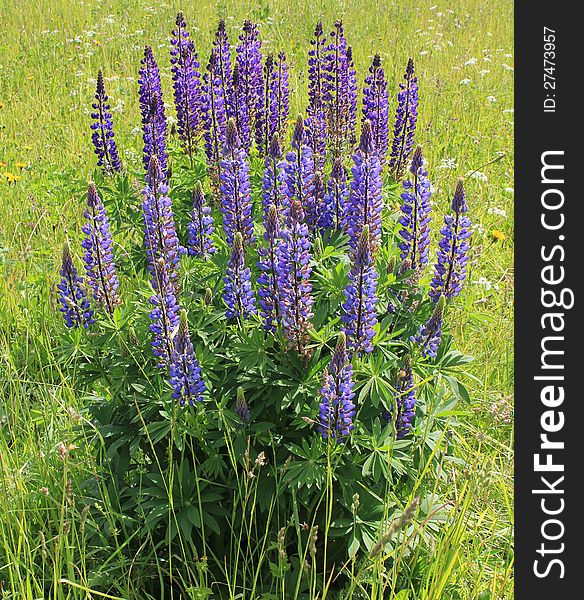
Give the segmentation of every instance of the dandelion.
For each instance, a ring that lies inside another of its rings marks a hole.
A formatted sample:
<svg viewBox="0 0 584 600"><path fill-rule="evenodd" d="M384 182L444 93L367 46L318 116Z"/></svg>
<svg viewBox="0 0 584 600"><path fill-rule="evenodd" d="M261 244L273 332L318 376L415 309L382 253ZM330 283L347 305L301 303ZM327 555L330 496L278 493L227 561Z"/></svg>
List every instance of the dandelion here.
<svg viewBox="0 0 584 600"><path fill-rule="evenodd" d="M320 390L321 400L319 407L318 429L324 439L331 439L339 441L350 434L354 427L353 420L356 413L353 399L355 395L353 391L352 366L347 356L346 339L345 333L340 332L333 356L324 373L322 386Z"/></svg>
<svg viewBox="0 0 584 600"><path fill-rule="evenodd" d="M251 198L251 189L248 160L245 150L241 145L234 119L230 118L227 125L226 139L223 154L223 158L220 163L221 169L220 175L222 200L221 209L223 213L223 228L226 234L227 243L232 245L236 232L241 234L243 243L247 244L255 242Z"/></svg>
<svg viewBox="0 0 584 600"><path fill-rule="evenodd" d="M390 169L396 180L401 177L413 148L415 131L416 127L418 110L418 89L417 78L415 77L413 60L410 58L404 75L405 83L400 84L400 91L398 94L398 105L396 111L394 131L394 135L389 163Z"/></svg>
<svg viewBox="0 0 584 600"><path fill-rule="evenodd" d="M471 233L470 229L471 223L469 217L465 214L468 210L463 182L459 180L452 202L453 215L445 215L444 224L440 231L441 237L437 254L437 261L434 267L434 276L431 282L430 296L436 303L442 295L447 299L453 298L459 295L466 276L466 264L468 260L469 240Z"/></svg>
<svg viewBox="0 0 584 600"><path fill-rule="evenodd" d="M224 280L225 284L223 299L226 305L226 317L229 319L235 318L240 319L246 319L251 315L256 313L254 292L251 286L251 273L250 269L245 267L245 260L242 234L238 230L235 234Z"/></svg>
<svg viewBox="0 0 584 600"><path fill-rule="evenodd" d="M16 183L18 181L22 179L23 178L19 175L14 174L11 172L4 172L3 175L6 180L8 184Z"/></svg>
<svg viewBox="0 0 584 600"><path fill-rule="evenodd" d="M87 197L87 207L85 213L86 223L82 229L85 235L82 245L85 251L83 256L88 284L92 290L94 299L99 303L103 305L108 314L113 314L114 308L122 302L118 292L119 284L112 249L112 239L107 212L94 183L89 183Z"/></svg>
<svg viewBox="0 0 584 600"><path fill-rule="evenodd" d="M188 253L192 256L204 258L215 252L215 247L211 238L214 231L214 220L211 214L211 208L205 199L205 195L200 181L196 181L192 196L192 201L193 207L191 220L188 226L189 237L188 248Z"/></svg>
<svg viewBox="0 0 584 600"><path fill-rule="evenodd" d="M57 286L59 293L59 298L61 305L60 310L63 316L67 328L88 327L95 322L93 316L93 312L83 286L83 279L79 276L71 255L69 245L66 243L63 250L61 271L60 269L61 280Z"/></svg>
<svg viewBox="0 0 584 600"><path fill-rule="evenodd" d="M182 10L176 16L176 28L172 31L171 47L171 58L175 105L177 113L177 127L179 136L189 156L195 151L194 144L200 125L201 96L200 65L194 43L190 37Z"/></svg>
<svg viewBox="0 0 584 600"><path fill-rule="evenodd" d="M311 245L308 236L308 228L304 221L304 212L299 199L293 199L285 220L285 226L282 232L282 240L277 249L278 265L278 283L280 291L280 312L284 334L300 355L305 355L305 345L311 324L313 299L312 294L312 285L310 281L311 269L310 262L311 258L310 249Z"/></svg>
<svg viewBox="0 0 584 600"><path fill-rule="evenodd" d="M201 367L194 353L193 345L190 337L186 310L181 310L178 328L173 340L173 346L169 368L170 382L173 389L172 397L179 402L180 406L187 404L193 405L197 402L202 402L205 385L201 375Z"/></svg>
<svg viewBox="0 0 584 600"><path fill-rule="evenodd" d="M375 309L378 299L376 295L378 277L373 259L371 254L369 225L364 225L359 242L353 254L349 276L349 282L344 291L346 300L343 306L344 313L341 318L344 324L344 328L348 341L348 348L359 357L363 352L371 352L373 348L372 340L375 334L374 328L377 323L377 317Z"/></svg>
<svg viewBox="0 0 584 600"><path fill-rule="evenodd" d="M494 229L491 234L493 239L496 241L504 241L506 238L506 234L500 230Z"/></svg>
<svg viewBox="0 0 584 600"><path fill-rule="evenodd" d="M22 162L16 162L15 165L15 167L21 169L21 170L26 168L28 167L28 163Z"/></svg>
<svg viewBox="0 0 584 600"><path fill-rule="evenodd" d="M114 136L112 115L110 111L111 107L105 89L103 74L101 68L98 72L95 100L92 104L93 111L90 116L94 121L91 126L94 151L98 159L97 163L106 173L121 172L121 164Z"/></svg>

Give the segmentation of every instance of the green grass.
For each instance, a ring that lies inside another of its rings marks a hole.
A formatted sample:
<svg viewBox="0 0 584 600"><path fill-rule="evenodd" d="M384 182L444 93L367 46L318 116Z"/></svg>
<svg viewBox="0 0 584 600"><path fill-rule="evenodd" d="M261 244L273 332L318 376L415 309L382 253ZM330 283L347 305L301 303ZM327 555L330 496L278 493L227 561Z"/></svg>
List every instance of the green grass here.
<svg viewBox="0 0 584 600"><path fill-rule="evenodd" d="M467 382L472 401L454 440L461 465L450 465L439 483L442 496L448 498L447 514L434 547L410 548L424 565L423 587L413 597L428 599L512 598L512 510L513 278L513 90L512 3L508 0L444 2L440 0L414 2L355 0L332 3L301 0L264 2L173 2L52 0L42 3L2 0L0 35L0 299L0 591L6 598L45 598L37 565L55 582L51 598L97 598L101 595L85 590L87 551L77 542L88 517L74 508L82 481L97 476L91 453L73 449L64 461L59 458L59 443L74 440L75 412L84 408L84 394L70 372L63 372L53 335L58 319L53 292L64 237L79 238L84 188L94 168L87 113L99 66L104 69L123 160L134 165L141 159L136 77L143 44L151 43L163 68L165 101L172 102L168 63L168 36L177 8L198 28L194 38L204 63L218 18L225 16L233 42L240 23L247 17L260 21L265 49L285 49L292 61L291 116L304 108L306 46L317 18L324 19L327 30L340 16L353 47L360 84L373 54L379 50L393 90L398 85L408 57L414 57L420 85L420 116L417 141L423 145L435 191L433 199L436 216L444 213L457 176L466 177L471 217L476 226L467 285L450 314L456 348L477 358ZM123 532L118 532L118 550L105 563L99 589L120 597L132 597L134 563L125 558ZM401 560L411 560L406 541L391 569L399 570ZM126 580L106 581L109 568L127 576ZM6 171L21 177L10 186L1 174ZM105 512L113 508L104 497L96 508ZM504 241L492 237L493 229L504 233Z"/></svg>

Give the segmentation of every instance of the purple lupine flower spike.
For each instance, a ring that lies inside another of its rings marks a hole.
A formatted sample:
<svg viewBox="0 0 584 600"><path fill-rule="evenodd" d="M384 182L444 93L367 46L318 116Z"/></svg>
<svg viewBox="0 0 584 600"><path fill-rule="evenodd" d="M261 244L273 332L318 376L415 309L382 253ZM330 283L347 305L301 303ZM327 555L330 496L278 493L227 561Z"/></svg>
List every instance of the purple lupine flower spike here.
<svg viewBox="0 0 584 600"><path fill-rule="evenodd" d="M410 341L419 345L421 349L422 356L432 358L436 357L442 337L442 331L445 305L445 299L442 295L436 304L432 314L426 323L420 326L418 332L415 336L411 336Z"/></svg>
<svg viewBox="0 0 584 600"><path fill-rule="evenodd" d="M103 74L100 68L98 72L95 100L92 104L92 109L91 118L95 121L91 124L92 138L94 149L98 159L97 165L106 173L121 172L121 165L114 136L112 115L108 96L106 95Z"/></svg>
<svg viewBox="0 0 584 600"><path fill-rule="evenodd" d="M327 211L327 207L325 201L326 189L323 174L319 171L317 171L314 176L313 183L313 192L312 196L313 200L313 204L316 208L317 213L315 219L317 226L316 228L322 231L330 228L332 223L332 215Z"/></svg>
<svg viewBox="0 0 584 600"><path fill-rule="evenodd" d="M333 158L341 155L348 146L349 140L350 107L352 107L352 102L350 98L349 71L349 66L347 54L347 45L342 22L338 19L335 23L335 28L330 35L331 41L326 47L326 54L324 78L324 92L323 97L326 116L327 130L327 135Z"/></svg>
<svg viewBox="0 0 584 600"><path fill-rule="evenodd" d="M372 340L375 334L374 328L377 323L377 315L375 309L378 299L376 293L378 275L375 268L375 263L370 250L370 240L369 225L364 225L359 242L353 256L349 276L349 282L344 291L346 300L343 306L344 313L342 319L350 350L359 356L364 352L371 352L373 348Z"/></svg>
<svg viewBox="0 0 584 600"><path fill-rule="evenodd" d="M162 95L159 69L150 46L146 46L144 52L138 79L140 90L139 96L142 119L144 148L143 157L144 167L147 171L152 156L156 156L163 172L167 173L167 163L166 144L165 140L167 125Z"/></svg>
<svg viewBox="0 0 584 600"><path fill-rule="evenodd" d="M213 53L203 78L201 102L207 166L214 186L218 186L220 169L220 161L225 141L227 117L221 73L217 64L217 55Z"/></svg>
<svg viewBox="0 0 584 600"><path fill-rule="evenodd" d="M308 236L308 228L304 222L304 213L299 199L293 199L285 220L285 226L282 232L282 240L278 247L278 280L280 291L280 310L284 334L302 357L307 355L305 347L311 325L313 299L312 294L312 285L310 281L311 269L310 262L311 258L310 249L311 245Z"/></svg>
<svg viewBox="0 0 584 600"><path fill-rule="evenodd" d="M370 67L368 76L365 79L365 86L363 92L363 120L370 120L372 127L374 144L380 158L381 164L384 165L387 157L389 133L389 100L388 95L387 82L384 70L381 66L380 54L376 54Z"/></svg>
<svg viewBox="0 0 584 600"><path fill-rule="evenodd" d="M233 68L233 79L231 99L234 115L233 117L235 121L239 138L247 154L251 146L251 138L252 134L248 106L246 100L244 86L239 73L239 65L236 63Z"/></svg>
<svg viewBox="0 0 584 600"><path fill-rule="evenodd" d="M318 429L324 439L331 439L340 442L355 428L353 422L356 412L353 400L355 395L353 391L352 366L348 358L346 350L346 339L345 334L340 332L333 356L328 367L324 370L323 383L320 391L321 399L319 407Z"/></svg>
<svg viewBox="0 0 584 600"><path fill-rule="evenodd" d="M256 313L254 292L251 286L251 273L250 269L245 267L245 261L243 239L241 234L238 230L234 237L230 256L228 262L226 272L226 276L224 277L225 287L223 298L226 305L226 317L229 319L235 318L240 319L246 319L251 315Z"/></svg>
<svg viewBox="0 0 584 600"><path fill-rule="evenodd" d="M349 189L347 181L347 177L342 157L337 157L334 162L327 185L327 190L325 196L325 209L326 219L329 227L333 229L341 229L345 220L346 205L349 197Z"/></svg>
<svg viewBox="0 0 584 600"><path fill-rule="evenodd" d="M79 276L73 261L70 250L69 245L65 244L62 257L62 264L60 272L61 279L57 287L59 291L59 299L61 304L60 311L63 315L66 327L71 328L78 328L80 325L86 328L94 323L93 312L86 294L82 286L84 280Z"/></svg>
<svg viewBox="0 0 584 600"><path fill-rule="evenodd" d="M237 54L236 58L238 70L240 103L244 105L245 109L242 113L242 117L247 123L240 122L240 130L242 138L242 144L248 154L251 144L251 134L248 139L246 132L257 126L256 119L258 110L262 105L265 92L262 75L262 65L261 44L257 25L246 19L243 26L243 30L239 37L239 43L236 49Z"/></svg>
<svg viewBox="0 0 584 600"><path fill-rule="evenodd" d="M249 166L246 153L240 143L235 120L230 118L227 125L226 139L221 162L220 187L222 198L223 228L226 234L227 243L231 245L237 232L241 233L243 241L246 245L255 241L251 199L251 188L249 172Z"/></svg>
<svg viewBox="0 0 584 600"><path fill-rule="evenodd" d="M413 269L417 277L422 268L427 265L430 241L431 186L428 177L428 171L424 168L422 151L420 147L416 147L410 168L411 179L402 181L404 192L401 196L403 202L401 208L401 216L398 222L403 226L399 233L402 239L399 245L401 251L400 256L403 262L402 270Z"/></svg>
<svg viewBox="0 0 584 600"><path fill-rule="evenodd" d="M381 242L381 222L383 205L382 192L381 164L373 142L371 122L367 120L363 124L359 146L353 157L354 165L352 169L353 177L349 200L347 206L345 228L350 238L351 247L356 248L364 225L369 225L371 245L371 251L375 253Z"/></svg>
<svg viewBox="0 0 584 600"><path fill-rule="evenodd" d="M195 142L201 125L200 121L201 99L200 65L194 43L190 37L182 10L176 16L176 27L173 31L171 41L172 49L170 50L175 103L177 114L177 127L179 136L189 156L195 151Z"/></svg>
<svg viewBox="0 0 584 600"><path fill-rule="evenodd" d="M284 164L282 160L282 150L277 132L271 139L267 155L264 160L264 168L262 192L262 220L265 228L267 223L268 213L272 204L275 206L277 211L280 212L284 203L285 189L285 177Z"/></svg>
<svg viewBox="0 0 584 600"><path fill-rule="evenodd" d="M396 406L397 410L396 425L396 431L397 439L401 439L410 431L415 413L416 398L414 376L410 357L406 355L403 368L398 375L398 382L396 388Z"/></svg>
<svg viewBox="0 0 584 600"><path fill-rule="evenodd" d="M268 151L271 140L276 132L281 138L285 137L289 110L289 96L288 67L285 54L280 52L276 60L271 53L267 56L264 67L264 87L265 91L263 104L257 114L256 121L256 144L261 155Z"/></svg>
<svg viewBox="0 0 584 600"><path fill-rule="evenodd" d="M356 142L357 106L358 89L357 86L357 76L353 58L353 51L351 45L347 49L347 94L347 140L349 147L353 147Z"/></svg>
<svg viewBox="0 0 584 600"><path fill-rule="evenodd" d="M242 387L238 387L237 392L235 410L236 415L240 418L240 426L245 427L249 424L251 416L250 414L249 407L246 401L244 391Z"/></svg>
<svg viewBox="0 0 584 600"><path fill-rule="evenodd" d="M281 139L285 139L287 131L287 124L289 112L289 80L288 65L285 53L280 51L277 58L269 88L270 106L268 121L268 140L272 139L273 135L277 133Z"/></svg>
<svg viewBox="0 0 584 600"><path fill-rule="evenodd" d="M148 300L153 307L149 314L151 320L150 329L153 335L151 344L154 354L158 360L158 368L164 368L172 363L173 345L173 335L179 324L179 317L180 309L177 299L175 285L170 281L168 266L163 258L158 258L153 265L151 283L154 292Z"/></svg>
<svg viewBox="0 0 584 600"><path fill-rule="evenodd" d="M173 339L173 346L169 368L170 382L173 389L172 397L182 406L186 404L193 405L197 402L202 402L205 385L201 375L201 367L195 355L193 345L190 337L186 310L180 312L178 329Z"/></svg>
<svg viewBox="0 0 584 600"><path fill-rule="evenodd" d="M112 250L112 237L110 231L109 222L105 207L99 195L95 184L91 182L88 186L86 216L87 222L82 229L85 235L82 245L85 251L83 257L85 264L87 282L92 290L94 299L99 303L103 305L108 314L112 315L115 307L122 303L118 291L119 283Z"/></svg>
<svg viewBox="0 0 584 600"><path fill-rule="evenodd" d="M231 117L235 116L231 100L232 93L232 68L230 54L230 45L225 25L224 19L220 19L213 44L211 62L213 66L213 77L221 88L221 95L225 103L226 116Z"/></svg>
<svg viewBox="0 0 584 600"><path fill-rule="evenodd" d="M188 248L189 255L201 258L205 258L216 250L211 237L214 231L214 221L211 212L211 207L206 201L201 182L197 181L194 187L192 198L193 207L192 214L192 218L188 226L189 237Z"/></svg>
<svg viewBox="0 0 584 600"><path fill-rule="evenodd" d="M280 293L278 277L278 264L277 251L280 235L280 228L278 212L276 207L273 203L269 209L265 227L264 238L267 246L258 248L259 261L258 266L262 274L258 277L260 313L264 322L264 326L267 331L274 332L280 321Z"/></svg>
<svg viewBox="0 0 584 600"><path fill-rule="evenodd" d="M418 90L417 77L415 77L413 60L410 58L404 75L405 83L400 84L400 91L398 95L398 105L396 111L393 143L389 163L390 170L396 180L401 178L409 157L413 149L418 110Z"/></svg>
<svg viewBox="0 0 584 600"><path fill-rule="evenodd" d="M466 266L468 259L469 244L471 222L466 213L468 209L463 181L459 179L452 202L453 215L445 215L444 224L440 231L441 237L437 254L437 261L434 267L434 276L431 282L430 296L436 303L442 295L447 299L454 298L460 294L467 272Z"/></svg>
<svg viewBox="0 0 584 600"><path fill-rule="evenodd" d="M286 197L284 209L284 215L287 211L294 198L297 199L303 208L308 204L313 193L314 178L315 172L315 165L311 148L307 145L306 140L304 122L303 118L300 114L297 119L291 143L292 151L288 152L286 156L285 168L286 178Z"/></svg>
<svg viewBox="0 0 584 600"><path fill-rule="evenodd" d="M269 125L271 94L270 83L273 78L274 68L274 57L271 52L266 58L263 69L263 87L265 91L262 102L257 106L255 135L256 137L256 146L261 156L264 156L267 150L269 141Z"/></svg>
<svg viewBox="0 0 584 600"><path fill-rule="evenodd" d="M155 276L157 271L156 264L159 259L163 259L169 279L173 285L178 281L180 256L186 251L178 242L171 199L168 195L169 188L156 156L152 156L146 179L146 185L143 191L143 201L142 205L144 222L145 246L147 251L148 265L151 275Z"/></svg>
<svg viewBox="0 0 584 600"><path fill-rule="evenodd" d="M326 65L325 38L321 21L316 26L314 37L310 42L311 46L308 63L308 87L309 103L307 111L308 118L306 123L308 144L312 150L315 162L319 170L323 168L326 157L326 123L324 101L326 81L325 82Z"/></svg>

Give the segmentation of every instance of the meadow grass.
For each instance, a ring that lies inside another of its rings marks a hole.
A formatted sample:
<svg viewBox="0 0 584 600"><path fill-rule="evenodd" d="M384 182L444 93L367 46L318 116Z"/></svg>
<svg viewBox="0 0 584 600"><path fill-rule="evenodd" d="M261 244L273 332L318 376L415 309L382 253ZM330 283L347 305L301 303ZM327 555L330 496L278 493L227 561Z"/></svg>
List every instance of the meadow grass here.
<svg viewBox="0 0 584 600"><path fill-rule="evenodd" d="M88 114L98 68L103 68L112 103L119 149L126 164L138 164L141 159L136 75L144 43L151 43L162 67L166 103L171 102L168 38L177 9L183 9L193 28L202 63L206 61L217 20L224 16L233 42L244 17L258 20L265 49L285 49L291 61L291 116L303 110L308 40L319 17L328 26L341 17L354 52L360 84L373 54L379 50L393 90L398 86L408 57L414 57L420 88L420 116L417 141L423 145L435 191L433 201L437 215L445 213L456 177L465 177L471 217L475 225L468 283L449 316L457 349L476 357L466 381L471 396L453 441L459 461L446 467L436 485L448 503L436 542L430 547L411 547L405 535L396 547L392 581L398 581L401 561L417 565L423 584L398 598L495 599L512 597L513 438L512 421L513 367L513 90L512 3L508 0L444 2L440 0L411 2L364 0L329 2L298 0L263 2L228 1L187 3L108 0L79 2L56 0L37 3L0 0L0 276L0 593L7 598L44 598L46 580L52 580L51 598L134 597L136 571L164 574L166 567L149 547L129 561L123 549L128 542L123 531L116 532L117 547L96 575L85 572L91 550L78 543L92 516L75 509L75 497L84 481L98 475L92 454L83 448L67 448L86 399L73 374L65 371L52 333L58 320L54 291L63 239L80 235L84 191L94 169ZM105 496L95 506L102 514L117 510ZM373 589L370 598L394 597L393 589ZM353 598L362 597L356 573ZM12 173L20 178L10 185L3 173ZM384 568L373 560L371 571Z"/></svg>

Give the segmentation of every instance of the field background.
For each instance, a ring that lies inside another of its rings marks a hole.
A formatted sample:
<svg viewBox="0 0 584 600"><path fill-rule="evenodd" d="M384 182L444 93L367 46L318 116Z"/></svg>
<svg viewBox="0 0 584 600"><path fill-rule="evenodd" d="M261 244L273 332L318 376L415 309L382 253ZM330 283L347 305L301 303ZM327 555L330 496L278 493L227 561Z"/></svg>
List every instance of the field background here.
<svg viewBox="0 0 584 600"><path fill-rule="evenodd" d="M379 51L390 82L392 104L408 58L413 56L421 89L417 141L423 146L434 188L435 234L458 176L465 177L471 215L475 228L468 281L450 316L455 347L476 357L467 384L472 396L462 426L455 431L462 465L447 482L454 503L462 480L470 482L473 500L464 509L464 527L444 532L456 556L435 574L449 578L443 598L512 598L512 570L513 240L513 9L511 0L426 1L362 0L323 2L314 0L158 2L132 1L0 0L0 369L0 597L36 598L27 570L47 539L63 539L63 527L36 534L43 516L34 513L48 479L66 488L68 480L93 471L88 455L68 462L69 473L55 457L72 424L68 408L83 409L83 395L73 379L63 378L62 386L47 385L44 371L59 371L58 355L51 333L59 316L55 307L54 292L64 235L79 239L85 187L95 165L89 132L89 112L98 68L103 68L114 113L114 125L123 163L137 163L142 159L137 96L137 73L144 44L151 44L162 68L165 101L174 117L168 56L170 31L178 8L184 10L203 65L207 60L218 18L225 17L232 45L245 17L259 22L264 51L285 49L291 63L291 117L306 105L306 63L309 40L318 18L329 31L336 18L342 18L361 84L374 53ZM45 569L54 571L54 579L75 577L82 568L73 538L50 547ZM58 584L65 594L77 591Z"/></svg>

